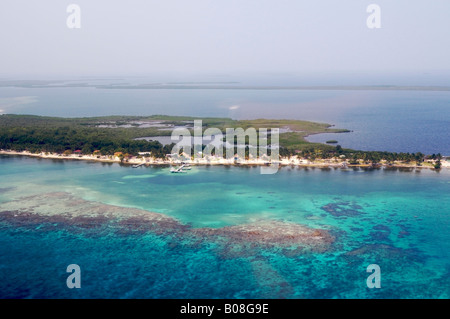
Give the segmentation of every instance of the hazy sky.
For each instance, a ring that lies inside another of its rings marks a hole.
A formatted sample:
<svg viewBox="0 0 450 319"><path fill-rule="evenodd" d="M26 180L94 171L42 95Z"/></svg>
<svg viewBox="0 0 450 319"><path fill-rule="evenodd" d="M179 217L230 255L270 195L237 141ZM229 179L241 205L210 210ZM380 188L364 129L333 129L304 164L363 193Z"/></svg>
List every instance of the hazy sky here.
<svg viewBox="0 0 450 319"><path fill-rule="evenodd" d="M283 73L385 71L411 71L450 70L450 0L308 0L121 0L38 0L0 0L0 76L45 75L122 75L166 73L205 73L276 72ZM381 29L369 29L366 24L368 4L377 3L381 8ZM65 11L70 3L78 4L81 9L81 29L69 29L65 23L69 14Z"/></svg>

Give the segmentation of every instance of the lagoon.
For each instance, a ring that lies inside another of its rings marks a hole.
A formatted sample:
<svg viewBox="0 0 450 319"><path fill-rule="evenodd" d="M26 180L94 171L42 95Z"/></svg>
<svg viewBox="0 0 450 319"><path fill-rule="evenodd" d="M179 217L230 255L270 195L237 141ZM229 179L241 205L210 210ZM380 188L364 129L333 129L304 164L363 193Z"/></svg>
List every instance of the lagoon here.
<svg viewBox="0 0 450 319"><path fill-rule="evenodd" d="M326 140L336 139L342 147L365 150L370 150L432 154L450 155L450 91L354 90L283 90L221 89L100 89L93 87L62 87L58 88L40 87L0 87L0 109L4 113L27 114L68 117L78 117L116 115L151 115L158 114L209 117L230 117L234 119L294 119L321 122L333 124L336 128L349 129L352 133L338 134L322 134L310 136L308 141L325 143Z"/></svg>

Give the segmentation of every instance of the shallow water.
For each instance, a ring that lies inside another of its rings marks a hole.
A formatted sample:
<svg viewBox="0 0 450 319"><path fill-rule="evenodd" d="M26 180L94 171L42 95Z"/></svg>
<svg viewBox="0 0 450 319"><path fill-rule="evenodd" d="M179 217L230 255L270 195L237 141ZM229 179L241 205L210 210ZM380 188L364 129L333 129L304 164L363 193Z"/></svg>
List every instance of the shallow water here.
<svg viewBox="0 0 450 319"><path fill-rule="evenodd" d="M107 204L101 208L105 213L122 210L106 206L130 207L163 214L194 230L205 229L227 230L229 226L250 225L263 221L299 224L312 229L324 230L333 236L334 241L323 249L295 252L277 242L269 247L245 241L221 241L222 237L204 236L198 241L169 227L163 231L120 232L105 221L99 228L75 228L61 221L37 225L14 225L14 219L2 219L0 225L0 278L2 298L297 298L448 298L450 294L450 195L450 174L448 170L360 170L284 168L274 175L259 175L259 168L229 167L195 167L186 174L170 174L168 167L141 167L137 169L121 165L0 156L0 209L14 205L28 211L44 211L58 216L77 203L76 198ZM82 272L82 289L66 288L66 266L74 263L80 265ZM366 267L377 263L381 269L381 289L368 289ZM47 194L62 192L70 195L70 201L63 196L56 200ZM39 200L22 199L35 194ZM49 202L48 209L42 203Z"/></svg>

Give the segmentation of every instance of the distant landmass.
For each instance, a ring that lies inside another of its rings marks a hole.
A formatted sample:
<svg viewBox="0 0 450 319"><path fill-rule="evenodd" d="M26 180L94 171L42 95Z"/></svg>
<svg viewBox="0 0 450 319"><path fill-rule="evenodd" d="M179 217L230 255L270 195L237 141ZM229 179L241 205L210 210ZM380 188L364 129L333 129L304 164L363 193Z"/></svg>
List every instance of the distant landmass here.
<svg viewBox="0 0 450 319"><path fill-rule="evenodd" d="M254 85L241 85L237 82L233 81L225 82L163 82L139 84L133 84L122 82L103 84L99 84L84 82L77 80L57 80L53 81L47 80L4 80L0 82L0 87L44 88L73 87L91 87L101 89L187 89L240 90L343 90L361 90L394 91L450 91L450 86L426 86L382 85L334 85L326 86L322 85L314 86Z"/></svg>

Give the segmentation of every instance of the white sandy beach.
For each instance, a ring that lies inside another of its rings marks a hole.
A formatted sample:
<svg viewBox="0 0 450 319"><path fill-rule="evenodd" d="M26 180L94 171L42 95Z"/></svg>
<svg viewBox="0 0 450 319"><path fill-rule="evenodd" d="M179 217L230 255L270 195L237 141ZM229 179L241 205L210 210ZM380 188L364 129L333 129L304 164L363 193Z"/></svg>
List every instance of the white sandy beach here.
<svg viewBox="0 0 450 319"><path fill-rule="evenodd" d="M350 165L347 160L340 158L336 158L321 160L317 160L313 161L295 156L288 158L284 157L277 161L270 161L270 159L229 159L212 156L190 159L185 158L181 159L175 159L171 157L164 159L147 156L138 157L132 156L126 159L122 159L117 156L111 155L82 155L74 154L66 155L54 153L33 153L25 151L0 150L0 154L7 155L29 156L47 159L76 160L95 161L109 163L121 163L127 165L179 165L183 163L194 165L238 165L261 166L273 164L283 166L296 166L329 168L338 167L336 168L359 167L371 167L371 164L364 164ZM434 161L425 161L423 165L419 166L413 163L407 163L395 162L388 167L413 168L428 168L433 169ZM450 162L445 160L441 160L441 167L446 169L450 168ZM381 166L387 166L387 163L381 161Z"/></svg>

